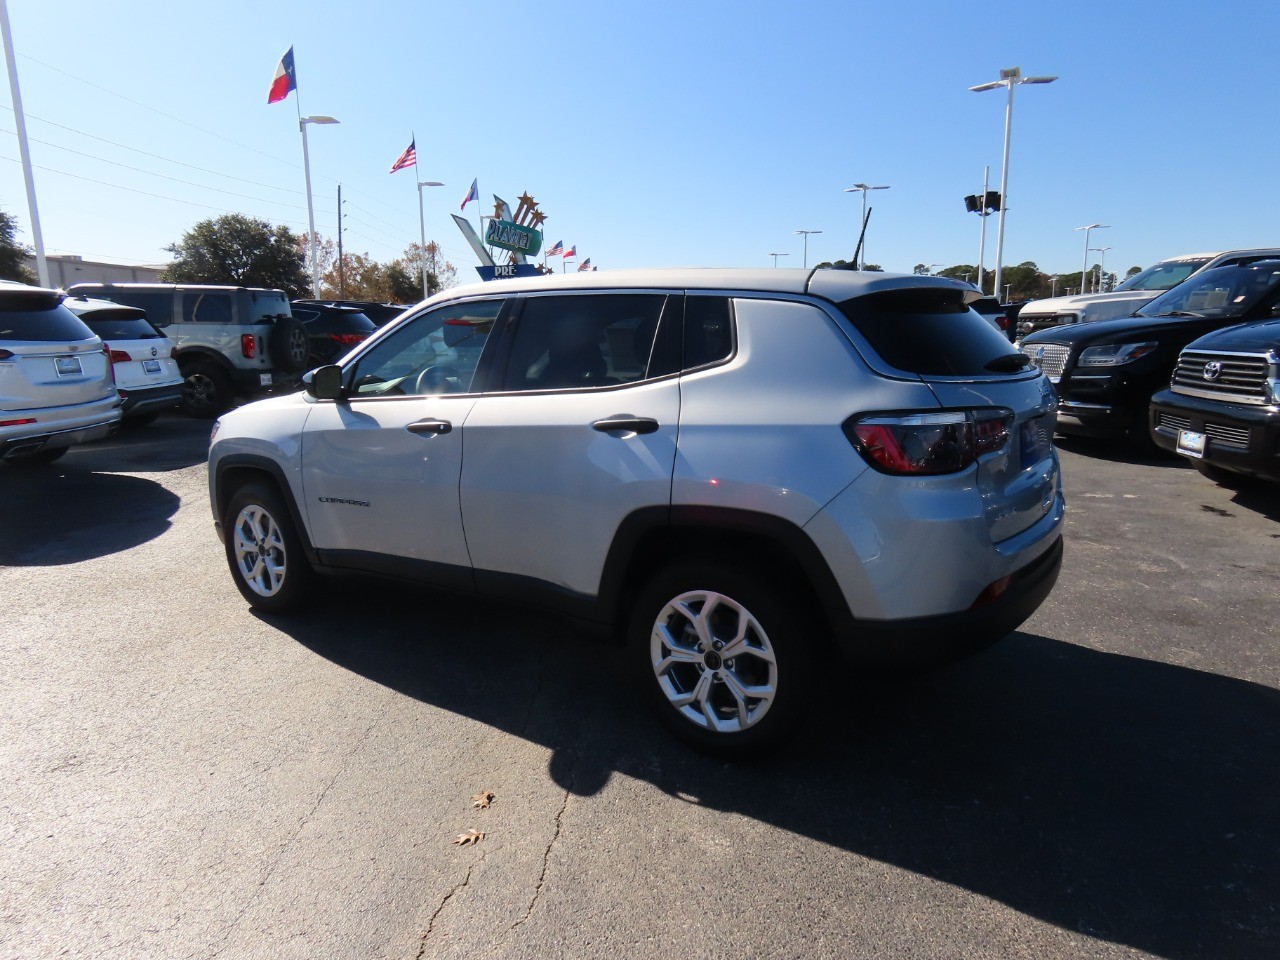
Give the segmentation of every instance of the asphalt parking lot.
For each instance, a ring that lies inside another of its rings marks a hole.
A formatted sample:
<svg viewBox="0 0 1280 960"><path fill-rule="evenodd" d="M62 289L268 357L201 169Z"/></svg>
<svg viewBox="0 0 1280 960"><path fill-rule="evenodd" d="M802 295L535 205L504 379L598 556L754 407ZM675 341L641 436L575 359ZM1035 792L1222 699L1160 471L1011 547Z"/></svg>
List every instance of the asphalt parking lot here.
<svg viewBox="0 0 1280 960"><path fill-rule="evenodd" d="M731 765L697 756L668 737L631 693L620 654L538 614L363 580L334 583L310 615L280 620L251 613L232 584L210 522L203 464L209 424L170 416L37 470L0 469L0 595L5 597L0 665L0 957L814 957L1255 958L1280 956L1280 590L1280 486L1232 490L1209 483L1180 461L1130 461L1102 443L1061 442L1068 511L1066 563L1054 595L1020 632L978 657L922 678L876 678L832 663L833 690L794 749L761 764ZM487 835L473 846L451 843L472 828ZM470 805L481 790L496 794L488 810Z"/></svg>

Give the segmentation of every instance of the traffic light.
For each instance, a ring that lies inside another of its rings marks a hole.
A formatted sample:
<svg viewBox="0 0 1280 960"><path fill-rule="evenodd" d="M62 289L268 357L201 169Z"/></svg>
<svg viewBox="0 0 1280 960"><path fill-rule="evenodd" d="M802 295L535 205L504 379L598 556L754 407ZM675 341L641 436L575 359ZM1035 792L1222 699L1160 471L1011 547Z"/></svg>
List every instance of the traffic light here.
<svg viewBox="0 0 1280 960"><path fill-rule="evenodd" d="M997 191L987 191L985 195L985 206L988 211L997 211L1001 209L1001 194Z"/></svg>
<svg viewBox="0 0 1280 960"><path fill-rule="evenodd" d="M964 197L965 208L967 212L981 212L981 205L982 199L977 195L969 195Z"/></svg>

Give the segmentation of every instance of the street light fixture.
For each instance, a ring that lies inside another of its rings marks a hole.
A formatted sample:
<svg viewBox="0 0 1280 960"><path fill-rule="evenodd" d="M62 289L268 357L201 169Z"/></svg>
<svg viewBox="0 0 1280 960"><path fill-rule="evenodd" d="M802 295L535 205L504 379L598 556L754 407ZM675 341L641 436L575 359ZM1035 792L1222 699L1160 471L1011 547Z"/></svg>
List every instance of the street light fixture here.
<svg viewBox="0 0 1280 960"><path fill-rule="evenodd" d="M424 299L429 296L426 261L425 221L423 211L423 188L443 186L443 182L431 181L417 181L419 201L421 249L421 256L420 269L422 276Z"/></svg>
<svg viewBox="0 0 1280 960"><path fill-rule="evenodd" d="M317 238L315 229L309 160L309 152L306 128L308 124L336 124L341 122L332 117L322 115L299 117L299 125L303 146L309 228L310 234L310 266L313 298L319 299L320 280L318 270Z"/></svg>
<svg viewBox="0 0 1280 960"><path fill-rule="evenodd" d="M824 231L818 230L796 230L795 235L804 235L804 268L807 269L807 243L808 235L813 234L820 234Z"/></svg>
<svg viewBox="0 0 1280 960"><path fill-rule="evenodd" d="M866 223L867 201L867 193L871 190L878 190L889 189L890 185L871 186L864 183L859 183L849 188L845 188L844 192L862 192L862 213L859 228L859 234L863 241L860 251L858 261L854 266L860 270L865 267L865 236L863 232Z"/></svg>
<svg viewBox="0 0 1280 960"><path fill-rule="evenodd" d="M1015 87L1023 83L1040 84L1050 83L1056 80L1057 76L1023 77L1019 67L1001 69L999 80L970 87L970 91L981 92L1003 87L1008 89L1000 195L1000 208L998 221L996 263L993 290L998 296L1001 285L1002 273L1002 260L1005 218L1008 205L1007 186L1008 179L1012 116Z"/></svg>
<svg viewBox="0 0 1280 960"><path fill-rule="evenodd" d="M934 263L927 266L926 274L931 276L934 275L934 268L939 267L945 265L940 263Z"/></svg>
<svg viewBox="0 0 1280 960"><path fill-rule="evenodd" d="M1095 285L1095 292L1102 292L1103 280L1105 276L1105 252L1112 248L1109 246L1098 248L1091 248L1092 252L1100 252L1098 276Z"/></svg>
<svg viewBox="0 0 1280 960"><path fill-rule="evenodd" d="M1081 284L1079 292L1082 296L1085 292L1085 278L1088 272L1088 268L1089 236L1091 231L1095 229L1106 229L1110 226L1098 223L1095 223L1074 228L1076 230L1085 230L1084 257L1084 262L1082 266L1081 279Z"/></svg>
<svg viewBox="0 0 1280 960"><path fill-rule="evenodd" d="M780 257L790 255L787 253L778 253L773 253L768 254L774 258L774 266L776 269L778 258Z"/></svg>

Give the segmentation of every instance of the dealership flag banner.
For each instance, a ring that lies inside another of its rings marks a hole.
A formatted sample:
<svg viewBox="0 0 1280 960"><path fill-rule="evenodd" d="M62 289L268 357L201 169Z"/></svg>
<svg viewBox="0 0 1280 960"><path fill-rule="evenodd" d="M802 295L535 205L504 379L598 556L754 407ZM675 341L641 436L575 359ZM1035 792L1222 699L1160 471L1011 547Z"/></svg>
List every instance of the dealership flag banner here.
<svg viewBox="0 0 1280 960"><path fill-rule="evenodd" d="M389 172L393 173L406 168L416 166L416 136L410 144L395 162L392 166Z"/></svg>
<svg viewBox="0 0 1280 960"><path fill-rule="evenodd" d="M297 89L293 47L291 46L278 65L269 92L267 104L275 103L287 98L288 94Z"/></svg>
<svg viewBox="0 0 1280 960"><path fill-rule="evenodd" d="M460 210L465 210L465 206L470 202L474 200L478 200L478 178L474 179L469 191L462 201Z"/></svg>

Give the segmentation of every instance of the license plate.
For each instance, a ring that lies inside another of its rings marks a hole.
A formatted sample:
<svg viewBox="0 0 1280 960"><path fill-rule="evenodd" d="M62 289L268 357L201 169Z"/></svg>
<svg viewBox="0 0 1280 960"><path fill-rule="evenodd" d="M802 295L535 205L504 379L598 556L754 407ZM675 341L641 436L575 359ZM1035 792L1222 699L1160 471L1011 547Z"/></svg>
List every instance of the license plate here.
<svg viewBox="0 0 1280 960"><path fill-rule="evenodd" d="M58 376L75 376L83 374L80 359L77 357L57 357L55 360L55 370Z"/></svg>
<svg viewBox="0 0 1280 960"><path fill-rule="evenodd" d="M1205 434L1188 430L1180 430L1176 449L1178 453L1193 458L1203 458L1207 439Z"/></svg>
<svg viewBox="0 0 1280 960"><path fill-rule="evenodd" d="M162 369L160 361L152 359L142 361L142 368L144 373L151 374L158 374L162 372Z"/></svg>
<svg viewBox="0 0 1280 960"><path fill-rule="evenodd" d="M271 386L273 381L271 373L262 373L260 376L260 386L267 387Z"/></svg>

